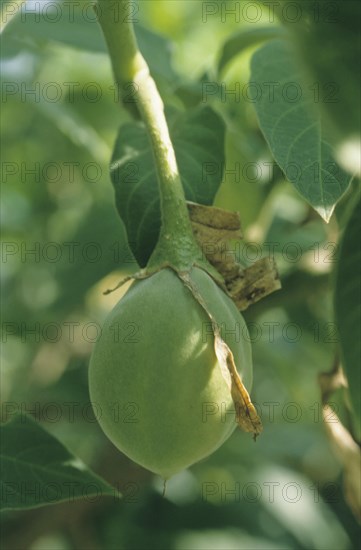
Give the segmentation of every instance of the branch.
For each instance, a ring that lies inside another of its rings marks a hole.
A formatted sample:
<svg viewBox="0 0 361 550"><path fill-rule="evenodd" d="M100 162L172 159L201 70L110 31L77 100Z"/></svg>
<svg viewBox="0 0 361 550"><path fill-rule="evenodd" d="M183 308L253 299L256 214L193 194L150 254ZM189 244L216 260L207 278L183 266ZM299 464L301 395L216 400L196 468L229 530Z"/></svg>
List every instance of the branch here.
<svg viewBox="0 0 361 550"><path fill-rule="evenodd" d="M154 81L149 72L148 66L138 47L131 20L131 3L127 0L101 0L98 4L96 9L99 21L108 46L117 86L133 85L137 106L148 133L151 144L159 185L161 199L162 225L160 240L157 246L160 252L158 260L175 256L176 250L181 255L186 250L191 250L190 256L199 255L199 249L193 236L174 150L170 137L167 123L164 113L164 106ZM180 246L175 246L176 242L180 242Z"/></svg>

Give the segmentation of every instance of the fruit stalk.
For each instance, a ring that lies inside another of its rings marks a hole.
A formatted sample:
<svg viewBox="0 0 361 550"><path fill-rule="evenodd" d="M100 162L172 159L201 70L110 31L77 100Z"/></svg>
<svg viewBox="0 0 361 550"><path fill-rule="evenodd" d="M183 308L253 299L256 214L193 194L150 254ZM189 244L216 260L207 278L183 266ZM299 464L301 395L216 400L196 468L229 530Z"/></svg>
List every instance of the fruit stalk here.
<svg viewBox="0 0 361 550"><path fill-rule="evenodd" d="M153 79L150 74L148 66L138 47L131 18L131 3L127 0L102 0L97 7L98 19L106 40L112 63L116 84L120 88L132 84L135 91L135 96L137 107L146 128L150 141L158 180L161 203L162 224L159 240L147 267L159 267L166 263L182 271L192 266L196 259L201 258L201 252L194 238L192 230L183 189L173 146L170 137L162 100Z"/></svg>

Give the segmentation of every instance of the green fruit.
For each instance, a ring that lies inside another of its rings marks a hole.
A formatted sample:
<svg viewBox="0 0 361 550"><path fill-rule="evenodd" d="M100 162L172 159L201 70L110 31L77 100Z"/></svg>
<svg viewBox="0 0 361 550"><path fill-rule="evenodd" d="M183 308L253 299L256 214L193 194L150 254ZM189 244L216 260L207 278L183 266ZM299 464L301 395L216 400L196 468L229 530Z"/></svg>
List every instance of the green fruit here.
<svg viewBox="0 0 361 550"><path fill-rule="evenodd" d="M91 358L89 377L90 393L101 427L114 445L134 461L166 479L215 451L231 434L236 426L234 407L230 391L217 360L214 349L214 338L208 316L176 273L170 269L164 269L150 277L134 283L108 316ZM252 381L251 347L245 322L232 301L216 284L207 273L195 267L189 276L199 291L208 309L221 329L222 337L233 353L236 366L249 392ZM134 336L128 339L129 327L133 327Z"/></svg>

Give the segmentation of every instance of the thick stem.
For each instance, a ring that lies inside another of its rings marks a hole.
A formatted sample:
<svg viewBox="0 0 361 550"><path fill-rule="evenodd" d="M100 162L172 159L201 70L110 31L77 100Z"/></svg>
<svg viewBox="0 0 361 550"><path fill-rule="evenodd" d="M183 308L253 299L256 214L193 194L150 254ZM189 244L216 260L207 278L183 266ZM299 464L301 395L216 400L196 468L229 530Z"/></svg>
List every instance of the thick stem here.
<svg viewBox="0 0 361 550"><path fill-rule="evenodd" d="M117 86L121 89L126 84L131 83L134 88L138 110L146 127L151 144L158 179L161 202L162 224L159 241L148 265L155 266L167 262L178 268L184 268L200 258L201 252L194 238L189 217L174 150L170 137L168 127L164 113L164 106L154 81L149 72L148 66L138 48L131 20L131 3L127 0L103 0L97 5L98 16L109 50Z"/></svg>

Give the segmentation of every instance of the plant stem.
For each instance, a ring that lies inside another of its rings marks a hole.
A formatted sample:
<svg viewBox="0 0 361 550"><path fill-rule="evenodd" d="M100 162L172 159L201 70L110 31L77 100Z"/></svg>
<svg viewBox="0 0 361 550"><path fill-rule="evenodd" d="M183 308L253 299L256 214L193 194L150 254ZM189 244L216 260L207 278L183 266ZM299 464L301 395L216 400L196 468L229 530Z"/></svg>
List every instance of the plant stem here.
<svg viewBox="0 0 361 550"><path fill-rule="evenodd" d="M138 110L145 125L150 141L154 159L159 186L162 218L162 225L158 243L148 265L159 265L163 263L170 263L175 267L181 268L194 263L195 259L200 258L201 252L194 239L174 150L170 137L168 127L164 113L164 106L154 81L149 72L149 68L138 47L131 19L131 3L127 0L102 0L97 7L98 16L109 50L117 86L121 89L125 85L131 83L134 87Z"/></svg>

